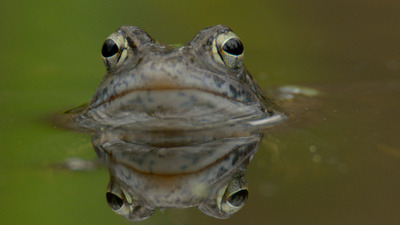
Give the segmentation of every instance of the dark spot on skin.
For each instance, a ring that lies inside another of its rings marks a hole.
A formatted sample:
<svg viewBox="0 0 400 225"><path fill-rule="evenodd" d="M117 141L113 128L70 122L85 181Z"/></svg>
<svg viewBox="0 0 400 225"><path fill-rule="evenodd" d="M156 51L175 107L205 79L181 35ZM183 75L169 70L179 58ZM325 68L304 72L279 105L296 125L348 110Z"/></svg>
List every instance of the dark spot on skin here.
<svg viewBox="0 0 400 225"><path fill-rule="evenodd" d="M106 66L107 70L111 70L111 64L109 60L106 60Z"/></svg>
<svg viewBox="0 0 400 225"><path fill-rule="evenodd" d="M217 177L222 177L228 170L226 168L222 167L218 170L216 178Z"/></svg>
<svg viewBox="0 0 400 225"><path fill-rule="evenodd" d="M153 101L153 99L149 96L151 95L151 91L149 89L147 92L147 101L150 103L154 102Z"/></svg>
<svg viewBox="0 0 400 225"><path fill-rule="evenodd" d="M103 98L105 95L108 95L108 89L106 86L102 91Z"/></svg>
<svg viewBox="0 0 400 225"><path fill-rule="evenodd" d="M143 102L140 96L137 96L136 98L136 102L140 104L144 103Z"/></svg>
<svg viewBox="0 0 400 225"><path fill-rule="evenodd" d="M239 150L235 152L233 158L231 162L232 164L230 165L234 166L239 160L243 158L251 152L252 152L255 147L257 146L257 143L255 142L252 143L242 147L236 150Z"/></svg>
<svg viewBox="0 0 400 225"><path fill-rule="evenodd" d="M253 100L249 95L245 95L246 97L244 100L245 103L249 103L253 102Z"/></svg>
<svg viewBox="0 0 400 225"><path fill-rule="evenodd" d="M224 82L226 81L218 77L214 77L213 79L215 84L216 84L218 88L221 88L222 84L226 83Z"/></svg>
<svg viewBox="0 0 400 225"><path fill-rule="evenodd" d="M203 50L204 51L208 50L207 49L207 44L202 44L201 47Z"/></svg>
<svg viewBox="0 0 400 225"><path fill-rule="evenodd" d="M156 63L157 62L152 62L150 66L150 69L153 70L155 69Z"/></svg>
<svg viewBox="0 0 400 225"><path fill-rule="evenodd" d="M190 57L188 58L190 63L193 64L195 60L194 59L193 57Z"/></svg>
<svg viewBox="0 0 400 225"><path fill-rule="evenodd" d="M190 101L193 102L197 102L197 97L193 95L191 96L190 97Z"/></svg>
<svg viewBox="0 0 400 225"><path fill-rule="evenodd" d="M242 154L241 152L236 152L235 154L234 152L234 157L231 162L232 164L232 166L236 164L239 159L241 158Z"/></svg>
<svg viewBox="0 0 400 225"><path fill-rule="evenodd" d="M181 166L180 169L180 170L184 171L183 170L187 169L187 165L183 165L185 166Z"/></svg>
<svg viewBox="0 0 400 225"><path fill-rule="evenodd" d="M177 59L178 62L182 62L183 60L183 56L181 55L179 55Z"/></svg>
<svg viewBox="0 0 400 225"><path fill-rule="evenodd" d="M212 37L208 38L206 42L206 46L211 46L213 42L214 38L213 35Z"/></svg>
<svg viewBox="0 0 400 225"><path fill-rule="evenodd" d="M237 98L238 94L238 92L236 88L234 86L230 85L229 84L229 89L233 96L231 97L236 98Z"/></svg>
<svg viewBox="0 0 400 225"><path fill-rule="evenodd" d="M145 156L139 158L135 161L141 166L142 166L145 160Z"/></svg>
<svg viewBox="0 0 400 225"><path fill-rule="evenodd" d="M257 143L251 143L253 144L249 144L246 148L245 152L247 153L250 152L256 147Z"/></svg>
<svg viewBox="0 0 400 225"><path fill-rule="evenodd" d="M149 165L149 169L150 173L151 173L155 172L153 171L153 167L155 163L155 161L154 160L150 160Z"/></svg>
<svg viewBox="0 0 400 225"><path fill-rule="evenodd" d="M199 158L197 157L193 157L192 160L192 165L196 165L199 161Z"/></svg>
<svg viewBox="0 0 400 225"><path fill-rule="evenodd" d="M131 39L133 38L128 36L127 38L128 46L130 46L132 49L136 47L136 46L133 40Z"/></svg>

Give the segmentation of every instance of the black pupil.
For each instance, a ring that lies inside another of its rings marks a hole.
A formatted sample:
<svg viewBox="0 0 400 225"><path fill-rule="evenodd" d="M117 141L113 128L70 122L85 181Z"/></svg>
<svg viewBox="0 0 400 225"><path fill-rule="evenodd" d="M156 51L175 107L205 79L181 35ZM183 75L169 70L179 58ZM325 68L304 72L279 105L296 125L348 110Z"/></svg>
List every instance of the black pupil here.
<svg viewBox="0 0 400 225"><path fill-rule="evenodd" d="M239 39L235 38L230 38L223 46L223 50L228 53L235 55L239 55L243 53L244 49L242 42Z"/></svg>
<svg viewBox="0 0 400 225"><path fill-rule="evenodd" d="M248 191L246 190L242 190L238 192L237 192L232 195L227 198L229 199L227 199L230 204L234 206L239 207L243 204L244 204L247 199L248 195Z"/></svg>
<svg viewBox="0 0 400 225"><path fill-rule="evenodd" d="M107 39L104 43L102 49L102 53L103 57L109 57L114 55L118 53L119 49L117 44L112 40L111 39Z"/></svg>
<svg viewBox="0 0 400 225"><path fill-rule="evenodd" d="M109 206L114 210L116 210L120 209L123 205L123 200L121 198L114 194L109 192L106 193L106 198Z"/></svg>

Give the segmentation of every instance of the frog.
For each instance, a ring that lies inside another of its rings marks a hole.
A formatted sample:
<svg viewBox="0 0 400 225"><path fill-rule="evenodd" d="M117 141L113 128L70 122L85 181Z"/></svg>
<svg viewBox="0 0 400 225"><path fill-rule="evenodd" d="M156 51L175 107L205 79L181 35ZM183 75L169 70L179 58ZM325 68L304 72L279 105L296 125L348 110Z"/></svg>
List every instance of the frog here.
<svg viewBox="0 0 400 225"><path fill-rule="evenodd" d="M153 39L150 35L143 30L135 26L122 26L113 33L104 41L101 51L102 60L106 68L106 72L95 93L88 104L81 108L74 118L75 122L81 127L92 129L127 126L133 129L150 130L183 129L199 129L246 123L250 125L268 125L284 120L284 115L278 112L275 102L264 95L257 83L243 63L244 53L244 46L241 40L229 27L222 25L216 25L201 30L191 41L179 47L161 44Z"/></svg>

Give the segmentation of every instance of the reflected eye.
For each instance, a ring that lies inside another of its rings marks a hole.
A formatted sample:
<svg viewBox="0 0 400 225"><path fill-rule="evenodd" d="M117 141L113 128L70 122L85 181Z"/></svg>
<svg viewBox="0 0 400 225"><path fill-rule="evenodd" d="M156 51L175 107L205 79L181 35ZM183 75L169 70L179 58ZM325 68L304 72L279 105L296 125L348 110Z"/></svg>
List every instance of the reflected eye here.
<svg viewBox="0 0 400 225"><path fill-rule="evenodd" d="M127 56L127 42L123 34L119 31L117 31L109 36L105 41L102 47L101 52L103 61L107 69L110 70L116 68L119 63L124 61L124 60Z"/></svg>
<svg viewBox="0 0 400 225"><path fill-rule="evenodd" d="M119 48L117 44L111 39L107 39L104 43L102 49L102 56L108 58L106 57L110 57L118 53L119 52Z"/></svg>
<svg viewBox="0 0 400 225"><path fill-rule="evenodd" d="M220 207L223 212L226 213L231 214L237 211L244 206L249 194L247 187L247 183L243 175L235 178L229 183L225 189L225 192L226 193L222 194L222 199ZM224 189L220 190L223 191Z"/></svg>
<svg viewBox="0 0 400 225"><path fill-rule="evenodd" d="M206 214L218 218L227 218L231 215L240 210L244 205L247 200L249 192L247 188L247 183L244 175L239 175L233 178L226 186L221 186L218 190L215 196L208 202L207 201L203 204L199 205L199 209Z"/></svg>
<svg viewBox="0 0 400 225"><path fill-rule="evenodd" d="M227 198L227 202L233 206L236 207L240 207L246 202L248 195L248 190L246 190L244 189L232 194Z"/></svg>
<svg viewBox="0 0 400 225"><path fill-rule="evenodd" d="M242 66L242 63L244 55L244 48L242 43L240 40L233 32L229 31L230 32L219 34L214 41L213 49L214 59L218 62L223 64L232 69L236 69Z"/></svg>
<svg viewBox="0 0 400 225"><path fill-rule="evenodd" d="M132 197L129 193L124 191L118 184L111 180L107 188L106 197L107 202L110 208L116 213L123 216L128 219L134 221L138 221L143 220L149 217L154 213L154 209L151 207L147 207L139 200Z"/></svg>
<svg viewBox="0 0 400 225"><path fill-rule="evenodd" d="M124 204L123 199L116 195L110 192L107 192L106 195L107 202L111 209L113 210L117 210L121 209Z"/></svg>

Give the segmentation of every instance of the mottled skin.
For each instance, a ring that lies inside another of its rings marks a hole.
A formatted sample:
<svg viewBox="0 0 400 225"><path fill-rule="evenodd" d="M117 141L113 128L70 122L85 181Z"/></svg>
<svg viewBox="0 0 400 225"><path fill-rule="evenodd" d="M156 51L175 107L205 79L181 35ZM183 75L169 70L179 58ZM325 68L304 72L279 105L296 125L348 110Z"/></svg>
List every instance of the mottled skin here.
<svg viewBox="0 0 400 225"><path fill-rule="evenodd" d="M218 25L201 30L189 43L180 47L174 48L157 43L145 32L137 27L129 26L124 26L119 29L107 39L117 40L120 51L111 60L103 55L103 60L107 68L107 72L87 108L82 115L80 122L90 121L98 124L117 125L146 122L149 127L155 119L174 118L190 118L191 124L195 126L207 122L217 124L230 118L258 119L273 116L272 101L264 97L258 86L242 62L244 51L232 49L233 54L227 53L222 48L225 41L233 38L241 43L237 36L227 27L222 25ZM218 117L208 121L209 116L218 113ZM181 120L175 125L183 124Z"/></svg>

